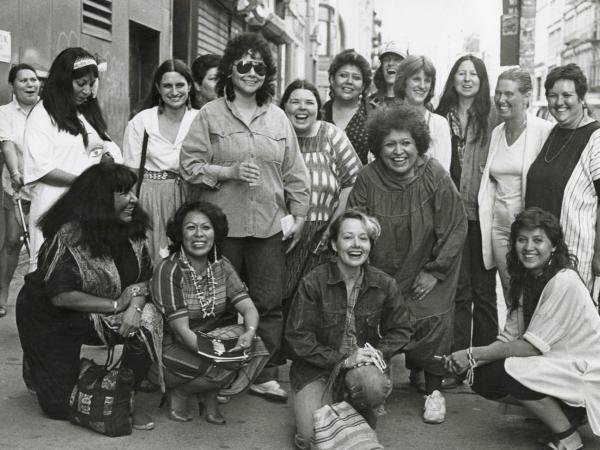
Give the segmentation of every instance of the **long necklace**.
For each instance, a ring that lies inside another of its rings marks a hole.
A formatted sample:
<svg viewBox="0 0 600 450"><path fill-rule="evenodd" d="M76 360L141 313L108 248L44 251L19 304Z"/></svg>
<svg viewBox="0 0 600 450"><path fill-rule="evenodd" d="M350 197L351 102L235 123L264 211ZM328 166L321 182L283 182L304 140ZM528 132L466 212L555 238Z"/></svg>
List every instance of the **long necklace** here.
<svg viewBox="0 0 600 450"><path fill-rule="evenodd" d="M211 264L208 260L207 263L206 277L207 281L202 287L200 281L195 269L189 261L183 250L181 252L181 260L190 272L196 296L201 308L203 314L202 319L211 316L215 317L216 284Z"/></svg>
<svg viewBox="0 0 600 450"><path fill-rule="evenodd" d="M551 135L548 140L548 144L544 156L544 161L548 164L555 160L558 157L571 141L574 135L585 116L584 113L576 126L572 131L568 138L555 155L548 159L548 154L555 136L557 130L560 126L556 126L552 131Z"/></svg>

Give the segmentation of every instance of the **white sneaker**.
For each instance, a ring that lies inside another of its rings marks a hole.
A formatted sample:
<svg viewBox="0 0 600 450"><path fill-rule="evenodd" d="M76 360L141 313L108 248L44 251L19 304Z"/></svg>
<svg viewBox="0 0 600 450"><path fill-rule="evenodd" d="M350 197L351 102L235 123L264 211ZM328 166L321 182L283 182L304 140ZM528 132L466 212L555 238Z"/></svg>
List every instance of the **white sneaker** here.
<svg viewBox="0 0 600 450"><path fill-rule="evenodd" d="M444 422L445 420L446 411L445 400L443 396L439 390L434 390L429 396L425 396L425 401L423 415L423 422L430 424L439 424Z"/></svg>
<svg viewBox="0 0 600 450"><path fill-rule="evenodd" d="M577 431L574 431L572 434L561 440L555 442L551 442L547 444L548 448L556 450L577 450L583 447L583 443L581 437Z"/></svg>
<svg viewBox="0 0 600 450"><path fill-rule="evenodd" d="M261 396L267 399L283 403L287 402L288 394L280 385L276 380L272 380L259 384L252 384L249 388L249 393L256 395Z"/></svg>

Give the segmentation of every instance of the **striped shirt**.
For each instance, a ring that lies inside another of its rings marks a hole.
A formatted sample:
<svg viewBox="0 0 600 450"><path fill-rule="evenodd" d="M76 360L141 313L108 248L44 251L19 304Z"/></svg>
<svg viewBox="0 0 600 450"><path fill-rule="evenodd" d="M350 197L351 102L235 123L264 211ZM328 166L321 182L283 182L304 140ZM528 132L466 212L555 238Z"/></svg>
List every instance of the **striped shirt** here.
<svg viewBox="0 0 600 450"><path fill-rule="evenodd" d="M362 165L351 143L342 130L328 122L322 121L316 136L298 138L302 155L311 178L311 193L309 210L306 221L328 221L337 207L340 191L347 187L352 187Z"/></svg>
<svg viewBox="0 0 600 450"><path fill-rule="evenodd" d="M191 272L180 259L180 253L178 252L161 261L156 268L152 279L151 288L153 301L168 321L172 321L183 317L188 317L190 322L190 328L202 326L208 323L215 323L225 311L229 309L242 300L250 298L244 284L239 277L230 261L223 257L211 265L215 281L214 298L215 296L214 316L204 318L203 310L194 285ZM208 291L207 286L211 283L206 272L198 277L199 288L204 291Z"/></svg>

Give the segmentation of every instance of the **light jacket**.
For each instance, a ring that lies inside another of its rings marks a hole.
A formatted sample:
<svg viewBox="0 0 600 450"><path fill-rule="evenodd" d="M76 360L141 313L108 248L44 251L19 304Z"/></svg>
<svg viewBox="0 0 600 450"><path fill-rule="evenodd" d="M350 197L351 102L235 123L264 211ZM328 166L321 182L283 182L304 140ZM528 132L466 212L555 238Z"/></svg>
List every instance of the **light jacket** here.
<svg viewBox="0 0 600 450"><path fill-rule="evenodd" d="M495 267L492 245L492 225L496 192L496 185L490 177L490 166L498 150L503 135L505 131L505 123L501 123L493 130L487 160L482 177L478 196L479 216L482 240L482 251L484 264L487 270ZM522 205L525 205L525 194L527 175L530 166L536 158L554 125L547 121L528 114L527 119L527 126L525 130L525 150L522 155L522 194Z"/></svg>

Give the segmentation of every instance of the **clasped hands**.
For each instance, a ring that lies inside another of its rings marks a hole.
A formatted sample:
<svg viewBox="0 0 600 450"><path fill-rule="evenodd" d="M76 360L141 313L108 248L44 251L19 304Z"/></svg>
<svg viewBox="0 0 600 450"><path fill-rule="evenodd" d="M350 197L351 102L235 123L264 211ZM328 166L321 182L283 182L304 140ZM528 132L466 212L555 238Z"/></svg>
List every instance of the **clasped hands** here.
<svg viewBox="0 0 600 450"><path fill-rule="evenodd" d="M117 310L122 311L124 310L121 324L118 331L119 334L124 337L132 337L140 326L141 320L141 312L138 310L144 308L132 303L133 298L148 296L148 282L143 282L130 285L126 288L123 291L117 300Z"/></svg>

